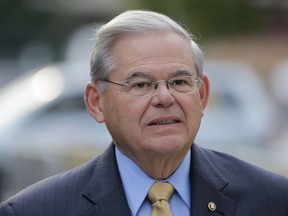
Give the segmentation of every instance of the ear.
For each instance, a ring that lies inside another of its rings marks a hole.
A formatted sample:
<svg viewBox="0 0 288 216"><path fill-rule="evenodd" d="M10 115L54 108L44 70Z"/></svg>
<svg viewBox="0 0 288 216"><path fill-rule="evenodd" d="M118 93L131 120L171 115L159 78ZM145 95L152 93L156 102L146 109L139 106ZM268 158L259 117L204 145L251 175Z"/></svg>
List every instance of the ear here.
<svg viewBox="0 0 288 216"><path fill-rule="evenodd" d="M199 90L200 96L202 103L202 115L204 115L204 110L206 107L208 103L208 100L210 92L210 85L209 80L206 74L203 74L201 78L203 82L202 82L200 87Z"/></svg>
<svg viewBox="0 0 288 216"><path fill-rule="evenodd" d="M86 105L86 108L90 115L99 123L104 122L104 116L103 114L101 101L102 98L100 97L102 92L100 90L94 83L90 82L86 85L84 101Z"/></svg>

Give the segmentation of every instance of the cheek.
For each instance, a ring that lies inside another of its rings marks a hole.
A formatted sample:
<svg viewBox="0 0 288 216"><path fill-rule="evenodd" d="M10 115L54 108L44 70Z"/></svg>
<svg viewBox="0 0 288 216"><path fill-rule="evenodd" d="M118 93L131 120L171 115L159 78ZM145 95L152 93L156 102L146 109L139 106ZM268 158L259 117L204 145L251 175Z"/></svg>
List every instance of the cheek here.
<svg viewBox="0 0 288 216"><path fill-rule="evenodd" d="M130 99L128 100L118 100L121 98L118 98L117 101L113 101L114 108L112 108L107 103L107 110L106 114L107 114L105 123L109 131L112 136L114 142L118 147L120 149L124 152L128 151L128 152L135 148L135 143L139 143L142 138L142 134L140 122L141 122L141 118L145 112L145 105L136 101Z"/></svg>
<svg viewBox="0 0 288 216"><path fill-rule="evenodd" d="M202 106L201 99L199 95L199 94L194 93L196 94L188 95L184 98L184 97L179 100L178 103L179 103L186 114L193 114L194 112L199 113L197 112L202 112Z"/></svg>
<svg viewBox="0 0 288 216"><path fill-rule="evenodd" d="M105 118L105 122L110 124L113 123L118 125L122 125L122 127L135 127L140 121L142 116L145 111L146 107L146 103L136 98L132 97L128 97L125 95L121 93L117 94L109 97L108 98L105 102L104 108Z"/></svg>
<svg viewBox="0 0 288 216"><path fill-rule="evenodd" d="M183 111L188 125L187 125L189 130L191 130L191 127L193 128L192 130L194 130L198 128L201 121L201 119L203 115L203 110L201 100L198 94L194 94L196 95L191 95L191 97L181 100L181 104L179 101L179 103Z"/></svg>

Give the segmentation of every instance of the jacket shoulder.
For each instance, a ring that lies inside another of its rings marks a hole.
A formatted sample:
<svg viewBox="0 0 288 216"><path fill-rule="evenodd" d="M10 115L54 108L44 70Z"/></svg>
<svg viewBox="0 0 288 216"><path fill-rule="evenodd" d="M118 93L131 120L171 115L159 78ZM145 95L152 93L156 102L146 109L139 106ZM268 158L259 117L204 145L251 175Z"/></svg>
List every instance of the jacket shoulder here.
<svg viewBox="0 0 288 216"><path fill-rule="evenodd" d="M274 184L278 186L283 189L288 190L288 179L285 177L262 168L247 162L236 157L228 154L216 151L198 147L199 149L198 154L203 155L200 157L204 158L209 165L214 167L227 181L237 183L240 185L250 184L254 186L261 186Z"/></svg>
<svg viewBox="0 0 288 216"><path fill-rule="evenodd" d="M271 172L244 161L228 154L223 153L199 147L195 145L193 152L192 151L193 156L192 166L196 167L197 165L196 172L204 179L216 187L220 188L218 183L220 178L223 186L220 190L227 196L233 199L237 204L238 212L241 208L242 215L251 215L251 211L257 215L263 212L263 215L288 215L288 179L285 177Z"/></svg>

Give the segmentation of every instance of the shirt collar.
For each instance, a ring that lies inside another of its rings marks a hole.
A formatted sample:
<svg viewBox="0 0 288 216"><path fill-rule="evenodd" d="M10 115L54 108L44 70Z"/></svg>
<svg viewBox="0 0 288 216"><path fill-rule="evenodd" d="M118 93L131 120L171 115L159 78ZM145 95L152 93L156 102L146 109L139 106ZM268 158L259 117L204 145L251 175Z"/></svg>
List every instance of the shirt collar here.
<svg viewBox="0 0 288 216"><path fill-rule="evenodd" d="M131 159L126 156L116 147L116 157L121 178L126 196L132 215L136 215L140 207L145 199L147 194L149 190L152 185L156 180L151 178L134 163ZM190 162L191 154L190 156L190 149L179 168L166 180L171 183L184 201L186 205L190 208L190 174L189 176L190 168Z"/></svg>

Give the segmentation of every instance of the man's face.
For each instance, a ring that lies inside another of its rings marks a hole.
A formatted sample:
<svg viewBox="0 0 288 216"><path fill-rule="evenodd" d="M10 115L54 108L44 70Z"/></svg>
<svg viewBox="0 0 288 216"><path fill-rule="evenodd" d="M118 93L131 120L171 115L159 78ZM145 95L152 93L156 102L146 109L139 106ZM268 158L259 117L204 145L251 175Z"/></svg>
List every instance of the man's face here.
<svg viewBox="0 0 288 216"><path fill-rule="evenodd" d="M164 83L159 84L153 94L149 96L135 96L131 95L120 86L107 83L108 87L104 92L98 93L99 99L99 107L100 113L96 119L101 122L105 122L116 146L125 154L135 161L145 158L154 157L164 155L185 155L193 142L198 131L201 119L203 115L203 110L206 105L209 92L209 85L207 77L204 75L202 84L195 91L188 93L181 93L169 90ZM174 33L154 33L142 35L132 35L121 38L115 45L112 52L112 56L116 64L115 70L113 70L109 79L114 82L124 83L128 77L135 76L139 73L150 79L157 81L165 81L174 77L178 71L185 71L196 76L195 67L193 61L193 56L190 44L180 36Z"/></svg>

